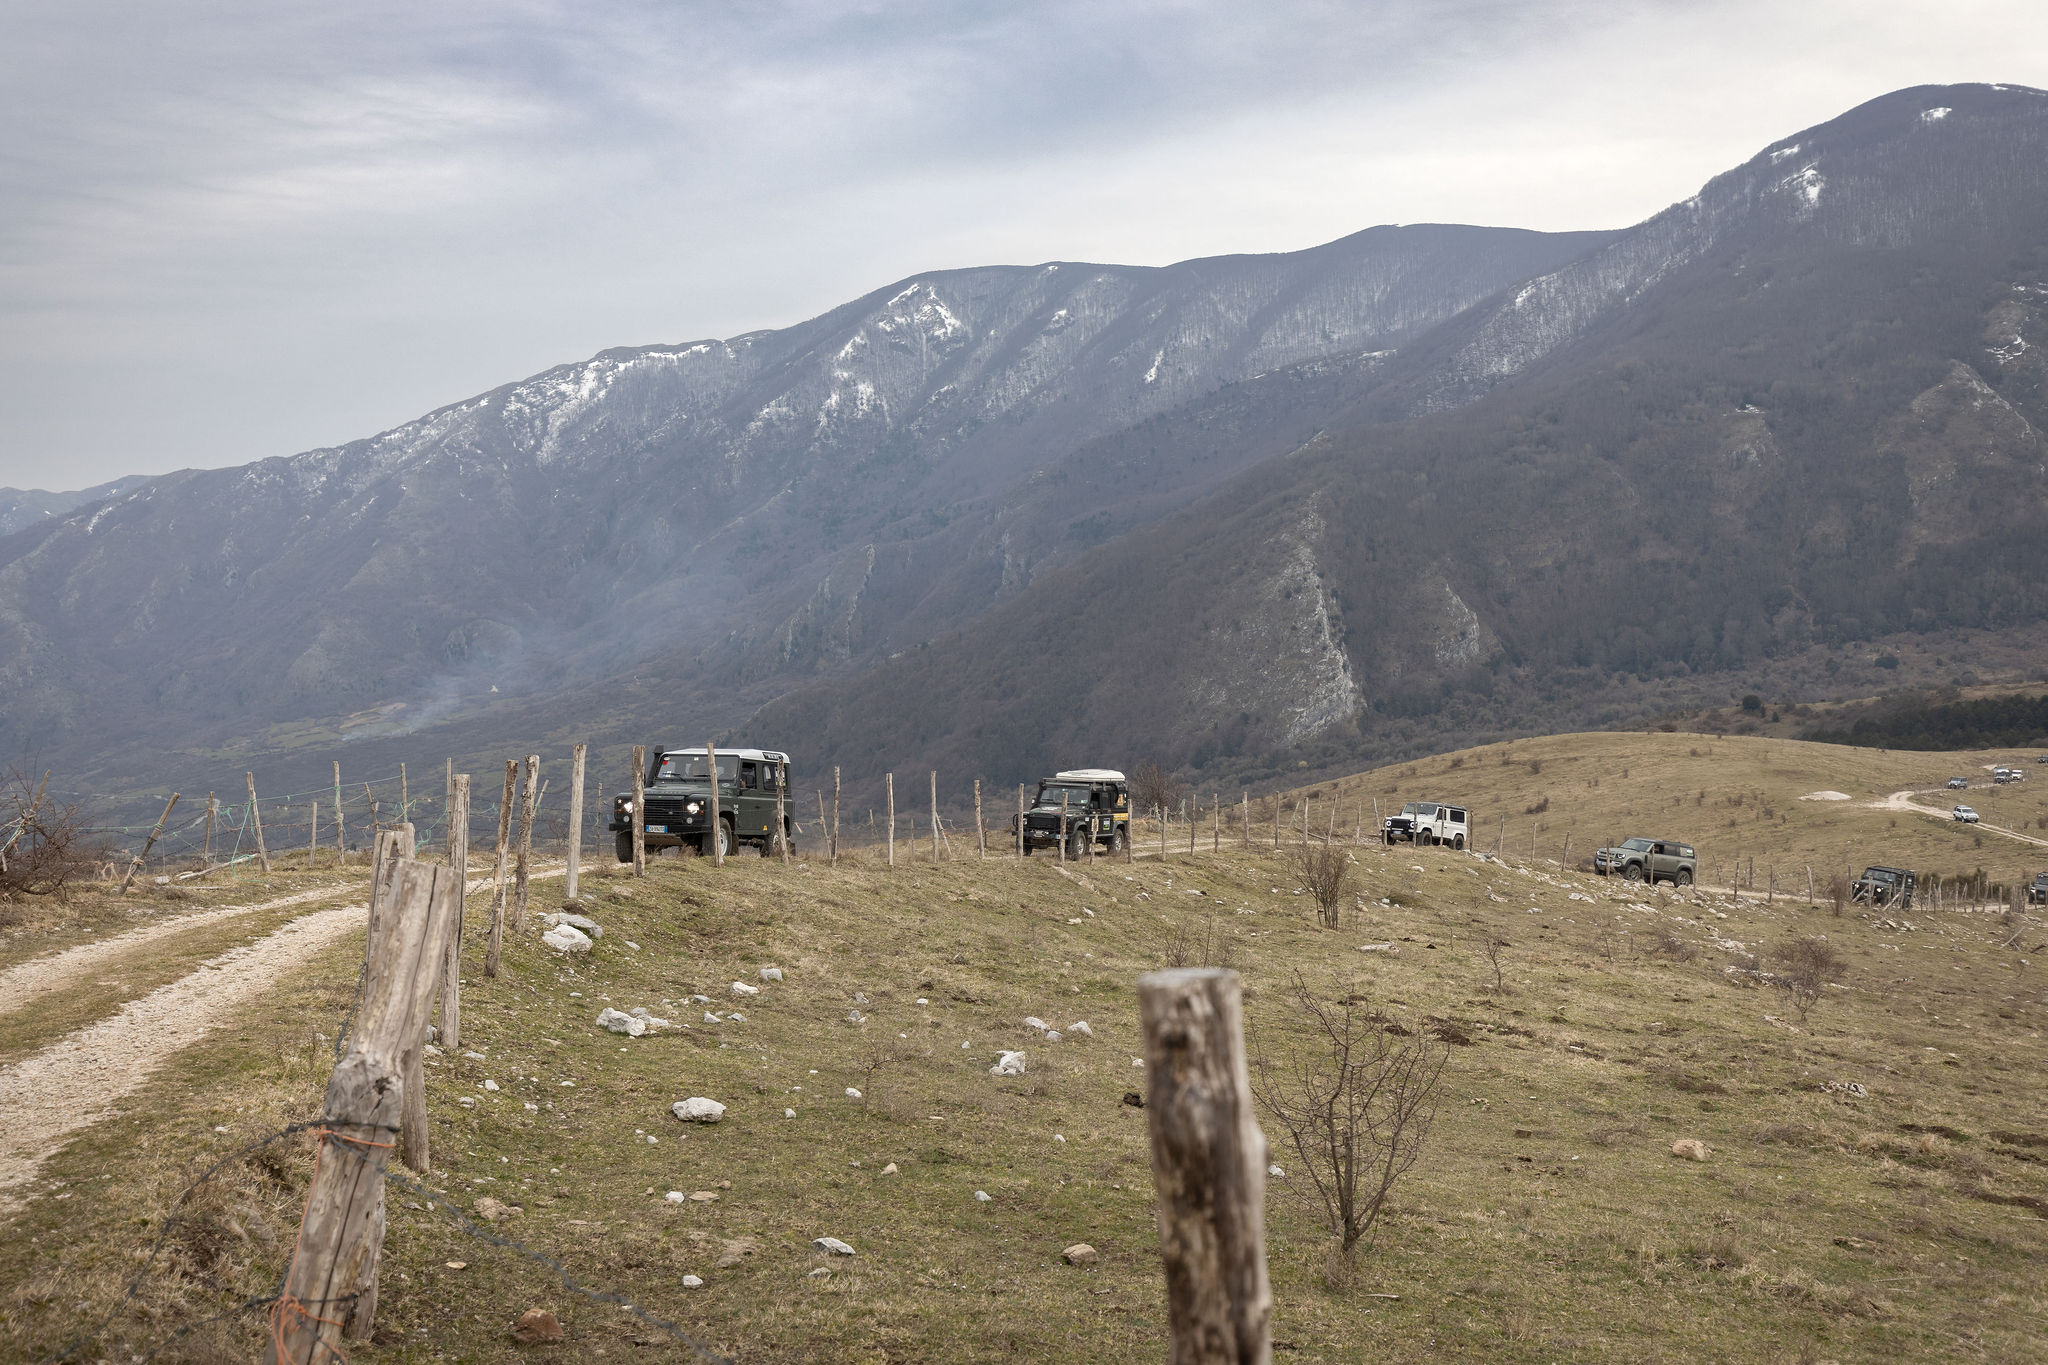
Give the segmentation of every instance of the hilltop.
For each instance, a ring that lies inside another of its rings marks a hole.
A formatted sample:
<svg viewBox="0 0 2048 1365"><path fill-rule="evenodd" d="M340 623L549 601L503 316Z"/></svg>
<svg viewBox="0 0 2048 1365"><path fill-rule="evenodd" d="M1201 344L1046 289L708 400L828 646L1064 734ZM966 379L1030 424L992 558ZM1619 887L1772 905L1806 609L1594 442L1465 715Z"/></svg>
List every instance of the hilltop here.
<svg viewBox="0 0 2048 1365"><path fill-rule="evenodd" d="M556 1308L577 1356L683 1358L658 1328L568 1292L539 1266L473 1238L448 1218L488 1197L518 1209L487 1225L742 1360L1118 1360L1157 1351L1163 1313L1144 1129L1133 980L1159 965L1218 962L1243 973L1255 1046L1284 1061L1305 1046L1287 992L1297 971L1321 1000L1355 999L1391 1037L1443 1039L1451 1056L1425 1158L1403 1186L1355 1285L1331 1287L1296 1155L1278 1147L1267 1225L1284 1359L1687 1359L2037 1358L2048 1120L2030 1080L2044 1062L2043 923L1955 910L1893 918L1699 886L1683 894L1585 877L1517 847L1538 816L1509 815L1505 856L1365 844L1351 850L1357 883L1339 930L1320 929L1261 808L1253 840L1119 863L877 861L656 860L645 882L607 869L580 904L607 929L590 958L566 960L515 934L500 980L466 971L464 1048L428 1071L436 1169L424 1194L394 1185L377 1337L354 1360L520 1359L508 1329L527 1307ZM132 1258L198 1168L316 1106L361 953L357 938L322 950L55 1158L0 1254L9 1352L29 1356L116 1307ZM1867 794L1908 787L1929 759L1780 741L1598 734L1519 742L1303 789L1316 828L1328 803L1424 794L1470 800L1482 823L1550 796L1538 855L1563 834L1559 805L1576 801L1585 831L1607 824L1696 838L1711 863L1708 813L1739 847L1788 861L1952 832L1927 817L1862 806ZM286 1143L228 1162L103 1344L137 1350L274 1282L303 1195L308 1154ZM1754 970L1786 939L1814 933L1835 944L1847 967L1804 1021ZM630 1040L594 1027L604 1007L645 1006L685 1026ZM246 1319L203 1329L191 1351L246 1352L256 1338ZM691 1094L731 1106L719 1126L686 1130L666 1109ZM1023 1023L1028 1015L1093 1031L1049 1045ZM1062 1265L1060 1248L1084 1239L1102 1252L1096 1268ZM854 1259L827 1262L808 1243L829 1234L855 1245ZM1025 1075L989 1075L997 1050L1025 1049ZM1679 1139L1706 1143L1704 1163L1673 1157ZM1850 802L1799 802L1820 786L1851 793ZM735 979L761 986L733 1017ZM6 1061L37 1044L16 1026Z"/></svg>

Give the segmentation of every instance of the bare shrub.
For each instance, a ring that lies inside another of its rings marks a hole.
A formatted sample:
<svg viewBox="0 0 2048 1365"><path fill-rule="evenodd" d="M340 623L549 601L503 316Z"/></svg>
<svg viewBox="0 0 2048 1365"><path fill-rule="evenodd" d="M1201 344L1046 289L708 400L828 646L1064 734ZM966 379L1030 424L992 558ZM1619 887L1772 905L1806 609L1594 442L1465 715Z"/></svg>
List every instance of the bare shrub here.
<svg viewBox="0 0 2048 1365"><path fill-rule="evenodd" d="M1649 952L1676 962L1691 962L1699 956L1699 948L1696 943L1680 934L1668 924L1659 924L1651 930Z"/></svg>
<svg viewBox="0 0 2048 1365"><path fill-rule="evenodd" d="M1853 885L1847 872L1838 871L1830 876L1825 886L1825 891L1835 917L1841 917L1853 891Z"/></svg>
<svg viewBox="0 0 2048 1365"><path fill-rule="evenodd" d="M1493 973L1494 980L1492 988L1496 994L1506 994L1503 972L1504 953L1512 946L1510 942L1496 933L1487 935L1482 941L1482 952Z"/></svg>
<svg viewBox="0 0 2048 1365"><path fill-rule="evenodd" d="M1163 966L1172 969L1195 967L1235 968L1236 946L1229 935L1220 927L1217 918L1211 915L1203 921L1199 931L1192 929L1189 916L1179 920L1163 945Z"/></svg>
<svg viewBox="0 0 2048 1365"><path fill-rule="evenodd" d="M1286 1065L1271 1059L1258 1036L1252 1069L1254 1094L1280 1127L1283 1144L1292 1148L1307 1179L1286 1186L1319 1210L1335 1245L1331 1278L1338 1282L1353 1263L1361 1241L1370 1249L1373 1230L1395 1185L1419 1160L1436 1112L1439 1088L1451 1045L1425 1031L1397 1039L1373 1021L1377 1013L1352 992L1340 1005L1321 1001L1297 970L1292 979L1292 1015L1307 1024L1311 1036Z"/></svg>
<svg viewBox="0 0 2048 1365"><path fill-rule="evenodd" d="M1293 846L1290 859L1292 870L1316 903L1320 922L1327 928L1339 928L1343 903L1350 890L1352 864L1348 852L1337 845L1310 842Z"/></svg>
<svg viewBox="0 0 2048 1365"><path fill-rule="evenodd" d="M1770 984L1784 992L1802 1023L1825 992L1829 983L1846 974L1848 962L1823 936L1806 936L1789 940L1772 950L1766 958Z"/></svg>
<svg viewBox="0 0 2048 1365"><path fill-rule="evenodd" d="M1148 759L1137 764L1133 769L1130 784L1130 795L1134 810L1175 810L1185 794L1185 786L1177 777L1154 761Z"/></svg>
<svg viewBox="0 0 2048 1365"><path fill-rule="evenodd" d="M23 896L61 896L72 883L89 878L97 865L111 856L100 840L87 830L80 807L48 796L49 773L37 778L33 770L17 765L0 776L0 901Z"/></svg>

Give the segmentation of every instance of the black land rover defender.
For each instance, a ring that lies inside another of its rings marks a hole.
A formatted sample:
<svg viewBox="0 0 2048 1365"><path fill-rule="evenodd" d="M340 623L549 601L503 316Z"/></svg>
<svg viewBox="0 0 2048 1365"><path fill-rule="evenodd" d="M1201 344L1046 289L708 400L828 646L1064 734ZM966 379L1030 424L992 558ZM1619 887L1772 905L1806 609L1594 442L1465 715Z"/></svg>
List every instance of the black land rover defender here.
<svg viewBox="0 0 2048 1365"><path fill-rule="evenodd" d="M1039 784L1037 795L1022 816L1022 849L1027 856L1038 848L1058 848L1062 839L1063 799L1066 828L1066 857L1071 860L1085 856L1092 843L1112 853L1122 852L1129 839L1130 802L1128 782L1122 772L1103 769L1082 769L1059 772ZM1012 816L1009 827L1012 839L1018 838L1018 816Z"/></svg>
<svg viewBox="0 0 2048 1365"><path fill-rule="evenodd" d="M704 748L670 749L657 747L650 761L643 796L644 840L648 848L689 846L708 856L712 852L710 768ZM716 751L720 827L717 832L721 853L728 854L741 843L756 846L764 857L774 853L778 785L788 778L788 757L785 753L748 748ZM632 862L632 795L615 795L610 830L615 833L618 861ZM783 833L794 853L793 832L795 817L792 801L783 801Z"/></svg>
<svg viewBox="0 0 2048 1365"><path fill-rule="evenodd" d="M1912 871L1879 865L1868 866L1852 888L1852 899L1857 902L1865 902L1874 907L1883 907L1896 903L1899 909L1911 909L1916 876Z"/></svg>

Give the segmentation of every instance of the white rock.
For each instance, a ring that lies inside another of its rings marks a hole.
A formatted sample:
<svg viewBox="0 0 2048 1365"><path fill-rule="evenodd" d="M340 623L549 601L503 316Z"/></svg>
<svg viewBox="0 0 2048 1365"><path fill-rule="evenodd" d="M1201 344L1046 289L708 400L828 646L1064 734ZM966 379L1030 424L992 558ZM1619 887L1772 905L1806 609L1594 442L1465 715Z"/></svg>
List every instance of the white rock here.
<svg viewBox="0 0 2048 1365"><path fill-rule="evenodd" d="M624 946L635 951L639 951L641 946L636 942L629 940L623 940Z"/></svg>
<svg viewBox="0 0 2048 1365"><path fill-rule="evenodd" d="M862 1099L862 1093L859 1089L852 1087L846 1087L845 1092L846 1098L857 1100Z"/></svg>
<svg viewBox="0 0 2048 1365"><path fill-rule="evenodd" d="M915 1003L920 1006L928 1006L930 1002L928 998L922 997L917 998Z"/></svg>
<svg viewBox="0 0 2048 1365"><path fill-rule="evenodd" d="M759 976L763 981L774 982L780 982L784 980L784 975L781 968L772 966L765 966L759 969Z"/></svg>
<svg viewBox="0 0 2048 1365"><path fill-rule="evenodd" d="M1283 1169L1277 1164L1269 1165L1267 1174L1271 1177L1276 1178L1284 1178L1285 1174Z"/></svg>
<svg viewBox="0 0 2048 1365"><path fill-rule="evenodd" d="M688 1122L714 1124L721 1121L727 1107L716 1101L702 1097L693 1097L672 1105L672 1111L678 1119Z"/></svg>
<svg viewBox="0 0 2048 1365"><path fill-rule="evenodd" d="M796 1117L797 1115L796 1111L792 1108L785 1108L785 1118L792 1119Z"/></svg>
<svg viewBox="0 0 2048 1365"><path fill-rule="evenodd" d="M704 1282L701 1278L693 1274L686 1274L681 1279L682 1286L691 1289L701 1287Z"/></svg>
<svg viewBox="0 0 2048 1365"><path fill-rule="evenodd" d="M477 1102L474 1097L465 1095L456 1097L458 1104L468 1107L474 1107Z"/></svg>
<svg viewBox="0 0 2048 1365"><path fill-rule="evenodd" d="M1044 1035L1046 1043L1056 1043L1062 1041L1063 1035L1059 1030L1050 1030Z"/></svg>
<svg viewBox="0 0 2048 1365"><path fill-rule="evenodd" d="M627 1013L635 1017L643 1019L651 1018L651 1011L645 1007L635 1007Z"/></svg>
<svg viewBox="0 0 2048 1365"><path fill-rule="evenodd" d="M566 953L589 953L594 941L575 926L561 925L547 931L542 936L543 943L558 951Z"/></svg>
<svg viewBox="0 0 2048 1365"><path fill-rule="evenodd" d="M1031 1015L1023 1020L1025 1026L1041 1033L1045 1032L1049 1026L1043 1020Z"/></svg>
<svg viewBox="0 0 2048 1365"><path fill-rule="evenodd" d="M748 996L757 995L761 992L759 987L744 982L734 981L731 985L731 993L736 996Z"/></svg>
<svg viewBox="0 0 2048 1365"><path fill-rule="evenodd" d="M602 938L604 930L593 920L579 914L560 912L553 912L539 916L539 922L546 928L569 926L583 932L593 939Z"/></svg>
<svg viewBox="0 0 2048 1365"><path fill-rule="evenodd" d="M702 1022L709 1023L720 1023L724 1022L724 1016L708 1011L704 1011Z"/></svg>
<svg viewBox="0 0 2048 1365"><path fill-rule="evenodd" d="M1054 1133L1054 1140L1055 1142L1063 1144L1067 1141L1062 1134Z"/></svg>
<svg viewBox="0 0 2048 1365"><path fill-rule="evenodd" d="M496 1092L500 1090L500 1087L496 1081L491 1079L486 1079L483 1084L485 1090L491 1092Z"/></svg>
<svg viewBox="0 0 2048 1365"><path fill-rule="evenodd" d="M986 1191L980 1190L975 1190L974 1197L977 1202L992 1202L992 1197Z"/></svg>
<svg viewBox="0 0 2048 1365"><path fill-rule="evenodd" d="M831 1237L822 1237L813 1239L812 1245L830 1254L849 1256L856 1254L852 1247L839 1239Z"/></svg>
<svg viewBox="0 0 2048 1365"><path fill-rule="evenodd" d="M695 994L690 997L691 1002L695 1003L706 1004L712 1003L710 997L700 994Z"/></svg>
<svg viewBox="0 0 2048 1365"><path fill-rule="evenodd" d="M1018 1075L1023 1074L1026 1068L1026 1054L1022 1051L1004 1051L1000 1055L995 1065L990 1068L990 1074L999 1076Z"/></svg>
<svg viewBox="0 0 2048 1365"><path fill-rule="evenodd" d="M466 1050L461 1054L465 1059L478 1060L485 1060L484 1054L473 1050Z"/></svg>
<svg viewBox="0 0 2048 1365"><path fill-rule="evenodd" d="M746 1022L747 1017L741 1012L734 1010L727 1015L728 1020L734 1022Z"/></svg>
<svg viewBox="0 0 2048 1365"><path fill-rule="evenodd" d="M687 1201L687 1197L684 1192L677 1190L670 1190L665 1196L666 1202L672 1205L681 1205Z"/></svg>
<svg viewBox="0 0 2048 1365"><path fill-rule="evenodd" d="M853 1024L861 1024L866 1022L866 1018L857 1009L849 1012L846 1017L846 1021Z"/></svg>
<svg viewBox="0 0 2048 1365"><path fill-rule="evenodd" d="M615 1033L638 1038L647 1032L647 1019L625 1013L607 1006L597 1017L595 1022L600 1027Z"/></svg>
<svg viewBox="0 0 2048 1365"><path fill-rule="evenodd" d="M1093 1037L1092 1027L1085 1021L1077 1021L1068 1026L1066 1033L1070 1035L1077 1035L1083 1037Z"/></svg>

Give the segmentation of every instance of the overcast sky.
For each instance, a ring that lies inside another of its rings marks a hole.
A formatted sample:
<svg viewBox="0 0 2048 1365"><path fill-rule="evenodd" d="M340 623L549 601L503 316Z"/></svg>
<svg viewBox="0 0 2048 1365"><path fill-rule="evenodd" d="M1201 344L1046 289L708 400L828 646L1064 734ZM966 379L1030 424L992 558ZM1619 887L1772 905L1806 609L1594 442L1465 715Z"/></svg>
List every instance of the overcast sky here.
<svg viewBox="0 0 2048 1365"><path fill-rule="evenodd" d="M231 464L361 437L463 396L609 346L722 336L791 323L919 269L1055 259L1158 263L1212 253L1297 249L1382 222L1453 221L1563 230L1640 221L1771 141L1899 86L1974 79L2048 86L2048 6L2007 0L1638 0L1256 0L805 0L801 4L406 0L0 3L0 485L69 489L136 472Z"/></svg>

